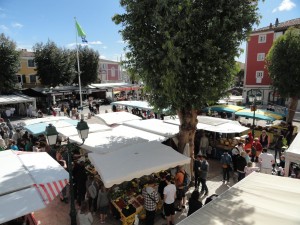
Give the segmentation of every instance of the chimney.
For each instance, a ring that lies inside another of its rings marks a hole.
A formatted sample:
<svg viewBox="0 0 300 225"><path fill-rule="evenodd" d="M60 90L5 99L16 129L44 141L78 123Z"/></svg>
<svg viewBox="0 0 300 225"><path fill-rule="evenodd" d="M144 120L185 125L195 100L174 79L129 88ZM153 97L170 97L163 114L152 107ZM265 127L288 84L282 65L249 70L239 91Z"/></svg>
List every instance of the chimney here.
<svg viewBox="0 0 300 225"><path fill-rule="evenodd" d="M272 29L272 23L270 23L269 28Z"/></svg>
<svg viewBox="0 0 300 225"><path fill-rule="evenodd" d="M22 52L27 52L27 49L22 49Z"/></svg>
<svg viewBox="0 0 300 225"><path fill-rule="evenodd" d="M278 27L279 23L278 17L277 19L276 17L275 26L276 27Z"/></svg>

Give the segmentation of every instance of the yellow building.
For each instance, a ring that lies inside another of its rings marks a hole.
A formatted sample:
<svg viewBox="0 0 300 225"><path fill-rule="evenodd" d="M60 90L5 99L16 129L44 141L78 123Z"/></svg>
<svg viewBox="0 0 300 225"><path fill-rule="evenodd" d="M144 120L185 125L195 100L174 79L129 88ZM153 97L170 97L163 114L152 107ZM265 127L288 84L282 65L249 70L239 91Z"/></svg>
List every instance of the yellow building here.
<svg viewBox="0 0 300 225"><path fill-rule="evenodd" d="M36 75L36 71L35 70L36 68L34 60L34 52L29 52L25 49L23 49L21 50L20 59L20 66L19 70L17 74L18 81L21 88L26 88L35 87L40 83Z"/></svg>

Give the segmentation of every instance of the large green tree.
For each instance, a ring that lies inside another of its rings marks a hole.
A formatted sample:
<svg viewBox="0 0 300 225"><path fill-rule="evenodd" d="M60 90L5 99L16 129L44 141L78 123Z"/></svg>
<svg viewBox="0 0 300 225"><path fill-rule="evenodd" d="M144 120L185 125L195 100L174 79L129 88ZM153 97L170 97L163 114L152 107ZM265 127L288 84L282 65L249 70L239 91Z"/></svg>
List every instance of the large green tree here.
<svg viewBox="0 0 300 225"><path fill-rule="evenodd" d="M96 51L86 46L84 47L79 47L79 52L78 50L79 56L80 67L81 75L81 82L82 86L85 86L96 81L98 76L99 64L99 53ZM78 76L76 76L74 80L74 83L78 83ZM76 59L75 70L78 71L78 68L77 61ZM73 52L74 57L76 57L77 52L75 49Z"/></svg>
<svg viewBox="0 0 300 225"><path fill-rule="evenodd" d="M46 44L40 43L35 44L34 48L36 68L39 79L43 85L56 87L61 84L66 85L70 84L74 80L75 74L74 66L75 62L75 58L70 50L60 48L53 42L49 40Z"/></svg>
<svg viewBox="0 0 300 225"><path fill-rule="evenodd" d="M0 93L8 93L13 91L17 82L17 78L16 75L19 69L20 63L20 52L16 50L16 44L7 37L2 33L1 35L0 33Z"/></svg>
<svg viewBox="0 0 300 225"><path fill-rule="evenodd" d="M288 114L287 118L287 122L292 122L297 108L298 102L300 95L300 29L290 28L281 36L275 41L266 58L267 66L272 83L273 88L283 97L286 97L291 99L289 106Z"/></svg>
<svg viewBox="0 0 300 225"><path fill-rule="evenodd" d="M218 100L231 84L235 65L234 57L238 55L241 42L247 38L253 24L258 21L257 5L254 1L229 0L150 0L120 0L121 5L126 9L124 14L115 15L113 19L115 23L124 25L121 31L124 40L128 42L127 67L134 69L141 77L146 85L147 91L150 95L149 102L159 109L170 108L176 110L181 123L178 137L179 141L178 148L182 153L186 143L190 144L192 151L194 146L194 138L197 122L197 112L208 102Z"/></svg>

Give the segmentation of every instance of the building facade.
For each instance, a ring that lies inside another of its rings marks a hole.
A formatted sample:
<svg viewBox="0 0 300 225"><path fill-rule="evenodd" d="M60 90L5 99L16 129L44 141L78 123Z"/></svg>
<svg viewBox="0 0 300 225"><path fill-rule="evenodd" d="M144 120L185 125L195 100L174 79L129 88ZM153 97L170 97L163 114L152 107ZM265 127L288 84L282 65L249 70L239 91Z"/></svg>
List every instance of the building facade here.
<svg viewBox="0 0 300 225"><path fill-rule="evenodd" d="M286 103L285 99L281 98L277 92L272 90L271 85L271 80L269 76L268 72L266 68L265 58L267 55L275 40L282 35L283 35L288 28L293 26L300 27L300 18L295 19L283 22L280 23L277 18L274 25L271 23L268 27L264 27L253 31L247 43L246 56L245 69L244 88L243 93L244 103L248 103L250 95L261 95L262 99L258 104L267 105L273 105L284 106Z"/></svg>
<svg viewBox="0 0 300 225"><path fill-rule="evenodd" d="M99 62L99 73L98 77L102 84L103 83L117 83L124 82L123 73L122 75L120 63L115 61L100 59Z"/></svg>
<svg viewBox="0 0 300 225"><path fill-rule="evenodd" d="M34 60L34 53L32 52L27 51L26 49L22 49L21 51L20 58L20 67L18 72L16 75L18 79L19 84L18 84L20 88L26 88L35 87L39 85L40 83L37 77L36 72L36 68Z"/></svg>

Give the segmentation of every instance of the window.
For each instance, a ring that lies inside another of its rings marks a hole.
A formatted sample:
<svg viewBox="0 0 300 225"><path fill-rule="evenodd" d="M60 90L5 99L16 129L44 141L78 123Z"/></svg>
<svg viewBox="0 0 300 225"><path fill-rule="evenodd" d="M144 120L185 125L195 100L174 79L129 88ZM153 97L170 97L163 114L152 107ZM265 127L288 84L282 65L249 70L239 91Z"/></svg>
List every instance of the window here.
<svg viewBox="0 0 300 225"><path fill-rule="evenodd" d="M37 81L36 76L36 75L30 75L30 83L36 83L36 79Z"/></svg>
<svg viewBox="0 0 300 225"><path fill-rule="evenodd" d="M256 71L256 83L262 83L262 79L264 74L264 71Z"/></svg>
<svg viewBox="0 0 300 225"><path fill-rule="evenodd" d="M275 40L282 35L283 35L283 34L282 30L281 32L275 32L274 36L274 40Z"/></svg>
<svg viewBox="0 0 300 225"><path fill-rule="evenodd" d="M35 67L35 63L33 59L29 59L28 62L28 67Z"/></svg>
<svg viewBox="0 0 300 225"><path fill-rule="evenodd" d="M264 61L265 57L265 53L258 53L257 56L257 61Z"/></svg>
<svg viewBox="0 0 300 225"><path fill-rule="evenodd" d="M259 35L258 42L259 43L266 43L266 34L262 34L264 35Z"/></svg>
<svg viewBox="0 0 300 225"><path fill-rule="evenodd" d="M115 72L115 68L113 66L111 69L111 76L114 77L116 76Z"/></svg>
<svg viewBox="0 0 300 225"><path fill-rule="evenodd" d="M101 64L101 68L102 70L106 70L107 68L107 64Z"/></svg>

